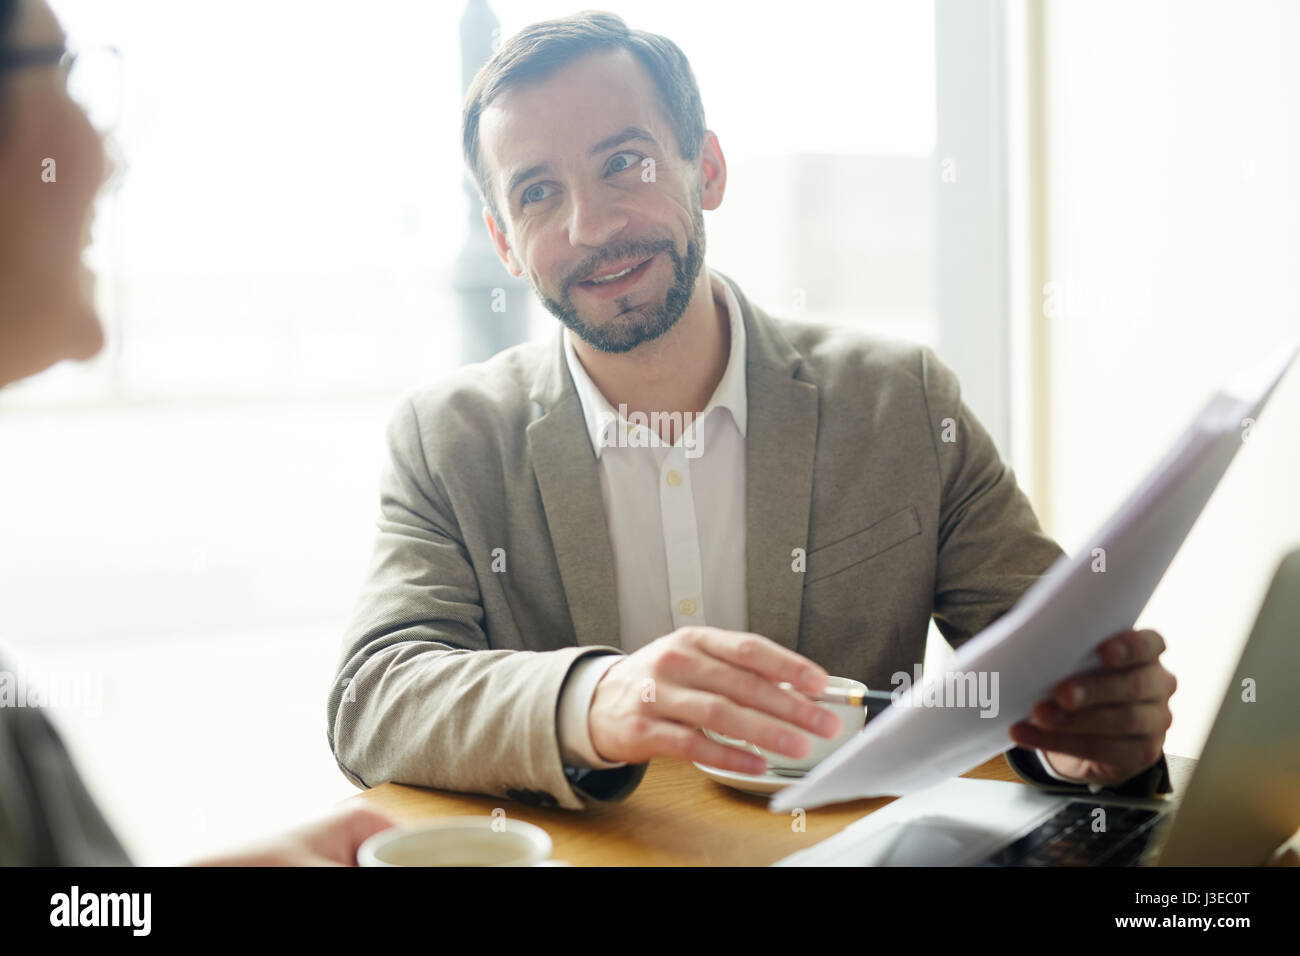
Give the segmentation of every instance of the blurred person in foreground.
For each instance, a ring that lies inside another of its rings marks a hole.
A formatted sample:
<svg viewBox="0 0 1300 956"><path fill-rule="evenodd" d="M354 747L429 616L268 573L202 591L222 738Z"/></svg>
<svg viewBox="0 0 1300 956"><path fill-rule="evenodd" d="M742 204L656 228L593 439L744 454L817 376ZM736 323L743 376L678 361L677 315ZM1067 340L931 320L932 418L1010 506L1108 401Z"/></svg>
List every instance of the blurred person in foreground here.
<svg viewBox="0 0 1300 956"><path fill-rule="evenodd" d="M89 240L94 198L110 172L102 142L81 109L68 95L64 70L66 38L45 0L0 0L0 387L35 374L63 359L90 359L102 349L103 333L93 302L94 277L81 262L81 252ZM83 785L59 735L39 707L7 706L0 699L0 866L27 865L81 866L130 865L130 859ZM368 809L346 810L238 851L200 861L198 865L355 865L357 848L369 836L392 825L390 820ZM56 159L57 178L53 183L42 181L45 158Z"/></svg>

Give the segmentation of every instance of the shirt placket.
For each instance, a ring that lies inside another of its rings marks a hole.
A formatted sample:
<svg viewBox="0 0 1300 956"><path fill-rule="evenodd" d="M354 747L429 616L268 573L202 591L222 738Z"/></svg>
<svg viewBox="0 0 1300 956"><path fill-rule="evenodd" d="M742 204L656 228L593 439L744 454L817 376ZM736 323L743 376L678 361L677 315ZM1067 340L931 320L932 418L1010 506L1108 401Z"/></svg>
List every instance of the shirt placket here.
<svg viewBox="0 0 1300 956"><path fill-rule="evenodd" d="M699 541L699 531L691 482L690 461L681 445L662 448L659 469L660 508L667 566L670 604L674 627L706 624L703 596L702 566Z"/></svg>

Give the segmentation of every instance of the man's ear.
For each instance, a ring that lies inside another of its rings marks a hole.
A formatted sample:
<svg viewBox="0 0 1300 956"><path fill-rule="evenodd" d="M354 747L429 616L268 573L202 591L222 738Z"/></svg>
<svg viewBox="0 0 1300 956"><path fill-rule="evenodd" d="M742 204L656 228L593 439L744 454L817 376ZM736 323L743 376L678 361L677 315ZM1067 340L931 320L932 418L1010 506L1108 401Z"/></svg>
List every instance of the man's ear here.
<svg viewBox="0 0 1300 956"><path fill-rule="evenodd" d="M512 276L518 278L522 276L523 270L517 259L505 233L493 219L487 205L482 206L482 217L491 239L496 253Z"/></svg>
<svg viewBox="0 0 1300 956"><path fill-rule="evenodd" d="M702 210L714 210L720 207L725 190L727 178L726 160L716 134L711 130L706 130L702 145L697 174Z"/></svg>

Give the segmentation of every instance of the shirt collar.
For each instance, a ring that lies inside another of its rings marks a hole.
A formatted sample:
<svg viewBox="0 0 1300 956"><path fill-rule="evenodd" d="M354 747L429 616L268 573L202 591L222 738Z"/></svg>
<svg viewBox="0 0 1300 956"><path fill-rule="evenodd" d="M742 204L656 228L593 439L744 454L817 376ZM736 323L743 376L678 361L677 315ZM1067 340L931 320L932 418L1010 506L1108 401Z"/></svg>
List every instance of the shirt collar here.
<svg viewBox="0 0 1300 956"><path fill-rule="evenodd" d="M708 419L716 409L724 408L729 411L741 435L745 436L747 427L746 354L746 331L738 300L730 284L714 271L709 269L711 291L715 300L720 297L724 300L729 318L730 336L729 354L724 373L706 407L697 419L697 427ZM603 438L609 430L627 427L587 373L577 356L567 331L561 328L566 361L580 400L593 450L598 459L607 443Z"/></svg>

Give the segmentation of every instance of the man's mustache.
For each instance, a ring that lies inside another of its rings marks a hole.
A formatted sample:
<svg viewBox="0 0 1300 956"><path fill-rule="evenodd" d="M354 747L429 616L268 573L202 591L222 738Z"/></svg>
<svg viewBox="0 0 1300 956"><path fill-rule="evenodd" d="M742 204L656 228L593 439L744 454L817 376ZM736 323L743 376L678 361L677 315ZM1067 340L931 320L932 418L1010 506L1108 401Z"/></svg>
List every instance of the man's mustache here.
<svg viewBox="0 0 1300 956"><path fill-rule="evenodd" d="M575 271L565 287L566 291L574 285L586 281L586 277L598 271L604 265L633 260L639 263L664 251L674 252L675 248L670 242L666 244L659 244L652 248L645 248L638 250L622 251L617 255L606 256L596 262L584 265L582 269Z"/></svg>

